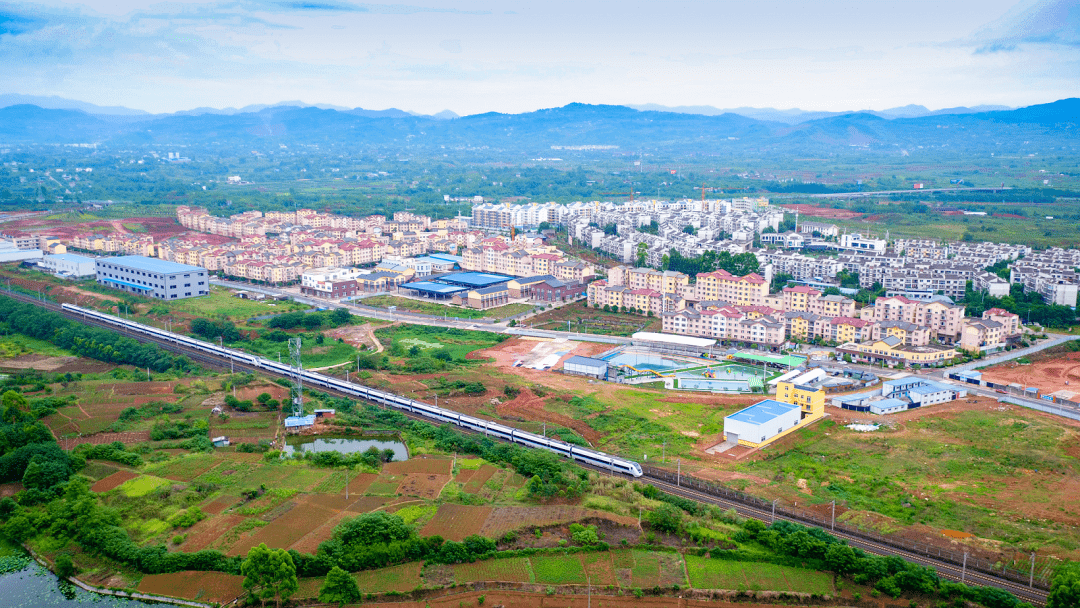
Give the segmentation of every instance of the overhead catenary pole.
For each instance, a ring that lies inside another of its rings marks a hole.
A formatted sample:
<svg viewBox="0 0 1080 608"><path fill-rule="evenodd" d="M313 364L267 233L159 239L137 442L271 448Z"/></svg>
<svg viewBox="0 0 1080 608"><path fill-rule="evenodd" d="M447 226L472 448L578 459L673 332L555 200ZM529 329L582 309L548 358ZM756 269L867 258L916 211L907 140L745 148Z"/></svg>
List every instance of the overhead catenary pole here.
<svg viewBox="0 0 1080 608"><path fill-rule="evenodd" d="M965 551L963 557L962 572L961 583L964 583L966 580L966 564L969 552Z"/></svg>
<svg viewBox="0 0 1080 608"><path fill-rule="evenodd" d="M774 499L774 501L772 501L772 511L771 520L770 524L775 522L775 516L776 502L780 499Z"/></svg>
<svg viewBox="0 0 1080 608"><path fill-rule="evenodd" d="M832 510L831 526L831 530L835 531L835 508L836 502L834 499L831 504L832 505L831 512Z"/></svg>
<svg viewBox="0 0 1080 608"><path fill-rule="evenodd" d="M1031 562L1029 580L1029 588L1033 588L1033 584L1035 564L1035 552L1031 552Z"/></svg>

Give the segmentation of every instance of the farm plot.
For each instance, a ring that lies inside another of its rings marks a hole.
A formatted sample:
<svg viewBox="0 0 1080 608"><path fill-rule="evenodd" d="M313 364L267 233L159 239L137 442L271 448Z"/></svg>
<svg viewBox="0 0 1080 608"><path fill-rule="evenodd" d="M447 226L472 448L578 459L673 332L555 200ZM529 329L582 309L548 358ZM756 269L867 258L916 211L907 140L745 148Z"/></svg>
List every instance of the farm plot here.
<svg viewBox="0 0 1080 608"><path fill-rule="evenodd" d="M168 574L147 575L143 577L138 587L139 592L205 602L214 602L222 604L232 601L245 593L242 586L243 576L233 575L216 572L186 571Z"/></svg>
<svg viewBox="0 0 1080 608"><path fill-rule="evenodd" d="M354 574L360 590L365 593L409 592L421 585L421 562L411 562L405 564L376 570L364 571Z"/></svg>
<svg viewBox="0 0 1080 608"><path fill-rule="evenodd" d="M463 491L474 495L484 488L484 484L494 476L500 469L491 465L484 464L475 472L464 486Z"/></svg>
<svg viewBox="0 0 1080 608"><path fill-rule="evenodd" d="M221 496L210 501L200 507L203 512L210 515L217 515L221 513L226 509L236 503L238 499L232 496Z"/></svg>
<svg viewBox="0 0 1080 608"><path fill-rule="evenodd" d="M434 499L438 497L444 487L452 478L448 475L443 475L420 473L411 473L404 475L404 478L395 492L400 495L422 497L420 498Z"/></svg>
<svg viewBox="0 0 1080 608"><path fill-rule="evenodd" d="M530 583L535 582L529 558L514 558L496 559L464 564L457 564L453 566L455 584L459 584L485 581Z"/></svg>
<svg viewBox="0 0 1080 608"><path fill-rule="evenodd" d="M130 471L120 470L94 483L91 489L94 492L101 493L109 491L116 488L129 481L138 477L139 475Z"/></svg>
<svg viewBox="0 0 1080 608"><path fill-rule="evenodd" d="M687 555L685 559L691 586L702 589L727 589L732 590L742 588L753 590L790 591L805 593L830 594L834 593L831 576L826 573L787 567L764 563L750 563L734 562Z"/></svg>
<svg viewBox="0 0 1080 608"><path fill-rule="evenodd" d="M535 578L535 583L542 584L560 585L569 584L586 584L587 581L583 564L577 554L569 555L535 555L529 558Z"/></svg>
<svg viewBox="0 0 1080 608"><path fill-rule="evenodd" d="M228 531L233 530L246 519L242 516L234 514L212 516L199 522L187 532L187 537L180 547L183 551L194 552L207 548L224 537Z"/></svg>
<svg viewBox="0 0 1080 608"><path fill-rule="evenodd" d="M541 507L497 507L483 524L480 533L490 538L499 538L507 532L516 530L525 526L538 527L577 521L588 518L597 518L606 519L622 525L637 526L637 519L629 516L621 516L606 512L572 506L543 506Z"/></svg>
<svg viewBox="0 0 1080 608"><path fill-rule="evenodd" d="M396 461L390 462L384 465L383 469L386 473L394 475L403 474L427 474L444 475L449 476L452 472L451 468L453 463L452 459L429 457L416 457L403 461Z"/></svg>
<svg viewBox="0 0 1080 608"><path fill-rule="evenodd" d="M129 497L140 497L149 494L158 488L169 484L168 480L158 477L150 475L144 475L131 479L118 486L120 491Z"/></svg>
<svg viewBox="0 0 1080 608"><path fill-rule="evenodd" d="M618 584L611 553L607 551L597 552L579 554L581 558L591 584L598 586L613 586Z"/></svg>
<svg viewBox="0 0 1080 608"><path fill-rule="evenodd" d="M335 515L333 510L312 503L305 497L295 502L283 513L275 518L266 526L261 528L251 535L241 539L229 549L228 555L245 555L249 549L265 542L269 548L288 548ZM267 514L267 518L272 517L276 509Z"/></svg>
<svg viewBox="0 0 1080 608"><path fill-rule="evenodd" d="M444 504L439 506L435 516L421 531L421 535L426 536L440 535L447 540L460 541L470 535L480 533L484 523L492 513L492 508L483 506L471 506L451 504Z"/></svg>
<svg viewBox="0 0 1080 608"><path fill-rule="evenodd" d="M378 495L395 495L405 475L393 475L387 474L384 470L375 480L368 485L366 493Z"/></svg>
<svg viewBox="0 0 1080 608"><path fill-rule="evenodd" d="M631 585L636 588L669 587L676 584L682 586L686 584L684 572L684 567L681 555L677 553L650 552L634 550L631 556L634 562L630 572Z"/></svg>
<svg viewBox="0 0 1080 608"><path fill-rule="evenodd" d="M148 467L148 471L165 478L176 481L189 482L222 463L222 459L212 454L189 454L176 459L173 459L161 464Z"/></svg>

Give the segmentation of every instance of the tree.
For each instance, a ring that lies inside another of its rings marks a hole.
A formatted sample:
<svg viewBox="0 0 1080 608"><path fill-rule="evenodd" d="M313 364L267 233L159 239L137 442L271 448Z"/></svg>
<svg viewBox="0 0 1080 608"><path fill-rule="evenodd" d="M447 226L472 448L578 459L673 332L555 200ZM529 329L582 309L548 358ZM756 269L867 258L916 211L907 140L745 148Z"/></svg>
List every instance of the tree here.
<svg viewBox="0 0 1080 608"><path fill-rule="evenodd" d="M57 556L54 566L56 575L62 578L69 578L75 574L76 570L71 556L65 553Z"/></svg>
<svg viewBox="0 0 1080 608"><path fill-rule="evenodd" d="M834 572L839 575L843 575L853 570L856 564L857 560L856 554L851 547L838 543L834 543L829 545L825 555L825 560L828 567Z"/></svg>
<svg viewBox="0 0 1080 608"><path fill-rule="evenodd" d="M1074 562L1068 562L1056 567L1047 601L1046 608L1062 608L1080 606L1080 563Z"/></svg>
<svg viewBox="0 0 1080 608"><path fill-rule="evenodd" d="M639 267L643 267L646 265L647 257L648 247L647 243L642 242L637 245L637 261L636 265Z"/></svg>
<svg viewBox="0 0 1080 608"><path fill-rule="evenodd" d="M331 320L336 325L342 325L350 322L352 316L347 308L336 308L331 314Z"/></svg>
<svg viewBox="0 0 1080 608"><path fill-rule="evenodd" d="M346 571L335 565L327 575L324 583L319 592L319 601L327 603L336 603L340 606L349 603L358 603L363 597L355 579Z"/></svg>
<svg viewBox="0 0 1080 608"><path fill-rule="evenodd" d="M241 565L241 573L244 577L243 586L250 596L264 602L269 599L274 599L279 607L283 601L287 602L298 587L296 567L290 554L283 549L269 549L264 542L251 549Z"/></svg>
<svg viewBox="0 0 1080 608"><path fill-rule="evenodd" d="M682 517L682 511L677 507L666 503L660 505L648 514L648 520L652 526L658 530L666 532L674 533L678 531L681 525Z"/></svg>
<svg viewBox="0 0 1080 608"><path fill-rule="evenodd" d="M309 330L313 330L321 327L323 323L323 319L320 315L314 314L308 314L303 317L302 323L303 327Z"/></svg>

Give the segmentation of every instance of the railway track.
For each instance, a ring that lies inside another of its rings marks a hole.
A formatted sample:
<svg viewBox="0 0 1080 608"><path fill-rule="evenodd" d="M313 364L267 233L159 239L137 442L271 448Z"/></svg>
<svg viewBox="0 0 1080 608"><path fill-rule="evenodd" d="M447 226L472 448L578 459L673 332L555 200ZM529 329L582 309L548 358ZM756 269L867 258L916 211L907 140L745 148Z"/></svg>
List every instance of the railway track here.
<svg viewBox="0 0 1080 608"><path fill-rule="evenodd" d="M910 562L935 568L940 576L947 579L1003 589L1034 605L1045 605L1048 591L1044 588L1021 584L1007 578L969 568L954 563L883 543L841 530L830 529L817 522L785 514L774 515L773 511L742 501L718 496L673 483L657 475L646 472L642 478L663 491L702 503L735 509L741 516L754 518L767 523L780 519L824 529L831 534L846 541L849 545L877 555L900 557ZM186 356L195 361L217 368L259 373L288 379L288 375L204 352L154 336L120 331L124 335L143 343L153 343L169 351ZM70 313L58 305L18 293L8 293L15 299L40 306L85 324L115 331L116 327L108 323ZM437 425L444 423L420 414L394 409L410 419ZM603 468L578 462L582 466L604 474L613 475L633 480L630 476L615 473ZM356 400L355 396L334 390L320 387L320 391L339 397ZM458 427L459 431L480 436L484 433ZM388 407L377 403L381 407Z"/></svg>

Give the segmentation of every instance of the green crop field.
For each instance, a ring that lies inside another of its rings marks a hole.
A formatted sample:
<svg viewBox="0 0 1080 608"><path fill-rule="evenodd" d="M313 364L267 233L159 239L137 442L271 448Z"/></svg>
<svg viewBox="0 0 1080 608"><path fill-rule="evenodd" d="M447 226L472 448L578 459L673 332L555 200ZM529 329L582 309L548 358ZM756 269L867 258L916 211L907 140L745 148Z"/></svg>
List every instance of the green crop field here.
<svg viewBox="0 0 1080 608"><path fill-rule="evenodd" d="M586 584L585 570L578 555L571 554L569 555L540 555L532 556L530 560L536 583L541 584Z"/></svg>
<svg viewBox="0 0 1080 608"><path fill-rule="evenodd" d="M654 316L609 312L587 306L586 301L577 301L541 313L524 321L525 326L541 329L571 331L604 335L629 336L638 331L661 331L662 321Z"/></svg>
<svg viewBox="0 0 1080 608"><path fill-rule="evenodd" d="M533 574L533 569L530 558L513 558L495 559L463 564L453 565L455 583L459 584L482 581L515 582L531 583L536 582L545 582L536 579Z"/></svg>
<svg viewBox="0 0 1080 608"><path fill-rule="evenodd" d="M800 569L766 563L746 562L738 562L687 555L685 558L691 586L695 588L764 591L785 591L823 595L834 593L831 575L816 571Z"/></svg>

